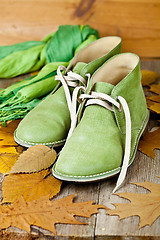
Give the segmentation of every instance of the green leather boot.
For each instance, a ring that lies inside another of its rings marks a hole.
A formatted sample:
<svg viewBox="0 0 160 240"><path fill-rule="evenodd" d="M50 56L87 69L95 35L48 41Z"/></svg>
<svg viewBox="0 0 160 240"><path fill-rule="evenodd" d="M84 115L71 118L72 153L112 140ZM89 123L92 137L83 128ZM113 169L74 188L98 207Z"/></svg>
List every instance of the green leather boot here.
<svg viewBox="0 0 160 240"><path fill-rule="evenodd" d="M80 94L79 99L83 100L81 109L79 113L81 120L73 132L72 136L68 138L57 161L53 167L53 175L57 178L63 180L79 182L87 182L94 181L110 177L121 171L115 190L121 185L125 177L128 165L132 163L134 159L139 139L143 132L147 124L149 117L149 112L147 108L146 102L141 83L141 77L139 57L137 55L130 53L125 53L114 56L105 63L95 72L90 80L87 91L87 94Z"/></svg>
<svg viewBox="0 0 160 240"><path fill-rule="evenodd" d="M28 147L38 144L43 144L49 146L58 146L64 144L69 130L71 121L70 116L70 109L71 97L73 89L77 86L87 84L87 79L86 74L89 73L92 75L105 61L114 55L121 52L121 38L117 37L105 37L100 39L93 42L78 52L72 60L66 70L62 65L59 69L60 79L57 78L57 80L61 80L62 84L60 83L58 88L28 114L26 116L20 123L18 127L15 132L15 141L19 144L23 146ZM60 73L61 69L65 71L65 76ZM65 92L63 86L70 86ZM70 99L66 101L66 94L68 94Z"/></svg>

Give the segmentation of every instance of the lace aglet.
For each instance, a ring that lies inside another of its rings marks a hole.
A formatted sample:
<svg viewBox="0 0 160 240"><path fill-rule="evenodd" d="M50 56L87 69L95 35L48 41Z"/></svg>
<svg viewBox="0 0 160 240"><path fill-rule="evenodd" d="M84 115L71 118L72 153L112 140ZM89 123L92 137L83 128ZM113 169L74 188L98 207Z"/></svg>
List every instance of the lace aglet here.
<svg viewBox="0 0 160 240"><path fill-rule="evenodd" d="M124 181L124 178L121 182L117 181L116 187L113 189L112 193L115 193L119 188L120 190L120 188L122 185Z"/></svg>
<svg viewBox="0 0 160 240"><path fill-rule="evenodd" d="M116 186L113 190L112 192L113 194L119 189L121 185L116 185Z"/></svg>

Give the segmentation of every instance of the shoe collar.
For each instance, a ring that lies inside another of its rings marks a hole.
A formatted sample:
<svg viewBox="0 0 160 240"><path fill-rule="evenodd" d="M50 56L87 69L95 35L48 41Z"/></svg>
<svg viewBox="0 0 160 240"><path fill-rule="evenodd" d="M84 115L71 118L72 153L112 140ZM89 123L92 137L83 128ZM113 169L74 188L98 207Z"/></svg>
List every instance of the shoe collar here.
<svg viewBox="0 0 160 240"><path fill-rule="evenodd" d="M129 105L133 98L135 98L137 89L141 84L141 80L140 63L139 58L136 54L130 53L122 53L116 55L111 58L106 62L94 73L89 82L88 85L86 92L88 94L93 90L97 91L101 91L102 87L104 88L103 93L109 94L116 100L117 100L117 96L121 96L126 99L126 100ZM117 108L113 106L116 119L119 128L122 133L125 133L124 112L119 112ZM79 122L82 116L84 108L85 102L85 100L81 105L78 115L78 122ZM118 79L117 84L116 83L116 79Z"/></svg>
<svg viewBox="0 0 160 240"><path fill-rule="evenodd" d="M85 78L86 78L86 73L88 73L93 74L95 70L101 66L107 59L114 55L115 54L112 52L116 51L118 53L122 52L121 51L121 38L116 36L107 36L109 37L104 37L97 40L91 43L82 49L74 56L69 65L67 69L67 71L70 70L72 70L78 62L84 62L87 64L81 70L80 75Z"/></svg>

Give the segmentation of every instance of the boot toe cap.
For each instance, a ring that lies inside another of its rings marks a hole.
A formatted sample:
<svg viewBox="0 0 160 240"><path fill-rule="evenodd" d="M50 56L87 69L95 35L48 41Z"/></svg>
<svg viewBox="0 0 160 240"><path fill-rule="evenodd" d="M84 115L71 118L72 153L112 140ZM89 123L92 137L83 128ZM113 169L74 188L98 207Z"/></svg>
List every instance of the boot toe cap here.
<svg viewBox="0 0 160 240"><path fill-rule="evenodd" d="M53 169L53 175L63 180L78 181L89 181L96 180L108 177L120 171L120 168L122 160L122 149L120 145L117 146L112 147L112 148L108 146L105 150L99 147L90 148L90 150L89 151L87 147L83 148L82 145L71 151L67 149L67 151L63 150L58 159Z"/></svg>

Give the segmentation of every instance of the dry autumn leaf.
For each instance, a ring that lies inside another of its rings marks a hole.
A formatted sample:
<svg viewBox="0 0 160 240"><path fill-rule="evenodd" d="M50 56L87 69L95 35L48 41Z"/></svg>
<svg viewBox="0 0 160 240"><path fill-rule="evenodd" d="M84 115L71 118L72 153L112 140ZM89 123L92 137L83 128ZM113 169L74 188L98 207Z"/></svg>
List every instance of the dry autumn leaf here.
<svg viewBox="0 0 160 240"><path fill-rule="evenodd" d="M147 97L146 98L148 108L150 111L155 113L160 114L160 99L159 101L160 95L153 95L155 96Z"/></svg>
<svg viewBox="0 0 160 240"><path fill-rule="evenodd" d="M156 79L158 78L159 74L155 72L148 70L141 70L142 80L142 84L143 86L147 86L152 83L155 82Z"/></svg>
<svg viewBox="0 0 160 240"><path fill-rule="evenodd" d="M0 146L6 145L4 146L11 146L9 147L14 146L18 145L16 144L12 133L6 133L0 129Z"/></svg>
<svg viewBox="0 0 160 240"><path fill-rule="evenodd" d="M53 164L55 160L57 155L54 149L50 149L49 147L42 145L37 145L32 147L31 147L26 151L25 151L19 156L17 161L12 168L10 172L11 173L29 173L41 171L43 169L45 169L49 167Z"/></svg>
<svg viewBox="0 0 160 240"><path fill-rule="evenodd" d="M80 216L89 218L93 214L98 213L99 208L107 208L102 205L92 205L93 201L76 203L73 203L73 199L74 195L69 196L58 200L52 201L48 200L48 197L42 197L41 199L35 200L31 202L26 203L22 197L14 202L13 204L4 206L0 205L0 216L1 214L0 222L0 228L2 229L7 228L11 226L17 227L30 233L30 226L33 225L41 227L52 232L56 235L55 224L59 223L68 224L85 224L80 222L73 217L76 216Z"/></svg>
<svg viewBox="0 0 160 240"><path fill-rule="evenodd" d="M146 97L146 100L148 109L150 109L150 107L155 103L153 102L148 98L150 97Z"/></svg>
<svg viewBox="0 0 160 240"><path fill-rule="evenodd" d="M18 145L14 140L14 135L13 137L14 132L18 125L20 121L21 120L14 120L16 121L12 121L7 124L7 127L0 126L0 165L0 172L4 174L8 173L11 169L15 163L18 158L19 154L20 153L21 153L23 148L18 146Z"/></svg>
<svg viewBox="0 0 160 240"><path fill-rule="evenodd" d="M8 134L13 134L21 120L22 119L17 119L17 120L9 122L7 125L7 127L3 127L1 124L0 128L0 132L2 132Z"/></svg>
<svg viewBox="0 0 160 240"><path fill-rule="evenodd" d="M160 83L156 84L154 84L150 86L150 91L155 93L159 95L160 95Z"/></svg>
<svg viewBox="0 0 160 240"><path fill-rule="evenodd" d="M147 97L147 103L149 109L151 109L149 110L158 114L160 114L160 83L158 84L154 84L150 86L150 91L158 95L152 95L154 96Z"/></svg>
<svg viewBox="0 0 160 240"><path fill-rule="evenodd" d="M146 225L152 225L152 224L160 215L160 184L153 183L149 182L145 181L147 182L137 183L132 183L138 186L144 187L150 191L150 193L145 194L133 193L129 192L125 193L121 193L115 194L121 197L127 199L131 201L131 203L121 204L113 204L116 208L111 210L107 210L107 214L110 215L118 215L120 219L123 219L132 216L139 216L140 218L139 228L141 228Z"/></svg>
<svg viewBox="0 0 160 240"><path fill-rule="evenodd" d="M151 111L156 113L159 114L160 114L160 95L154 95L150 97L147 97L147 101L148 107Z"/></svg>
<svg viewBox="0 0 160 240"><path fill-rule="evenodd" d="M2 203L7 202L14 202L14 201L22 196L25 200L26 201L31 201L39 198L42 196L49 195L49 198L51 198L57 194L60 190L62 182L56 179L52 176L47 176L51 173L50 172L49 170L45 170L38 173L26 174L11 174L6 177L3 182L2 185L3 200Z"/></svg>
<svg viewBox="0 0 160 240"><path fill-rule="evenodd" d="M0 172L4 174L9 173L10 170L13 166L17 160L18 156L17 152L16 154L10 153L1 153L0 156Z"/></svg>
<svg viewBox="0 0 160 240"><path fill-rule="evenodd" d="M149 107L150 111L154 112L158 114L160 114L160 101L159 103L155 102L152 102L152 105Z"/></svg>
<svg viewBox="0 0 160 240"><path fill-rule="evenodd" d="M160 149L160 128L152 132L147 132L143 138L144 139L140 140L139 144L138 149L139 150L148 156L152 158L156 157L155 156L154 151L155 148Z"/></svg>
<svg viewBox="0 0 160 240"><path fill-rule="evenodd" d="M0 153L6 153L7 154L8 153L13 154L17 154L17 151L15 147L13 146L8 146L2 145L4 146L0 146ZM17 157L18 159L18 156Z"/></svg>
<svg viewBox="0 0 160 240"><path fill-rule="evenodd" d="M152 96L147 98L150 100L154 102L160 103L160 95L154 95Z"/></svg>

